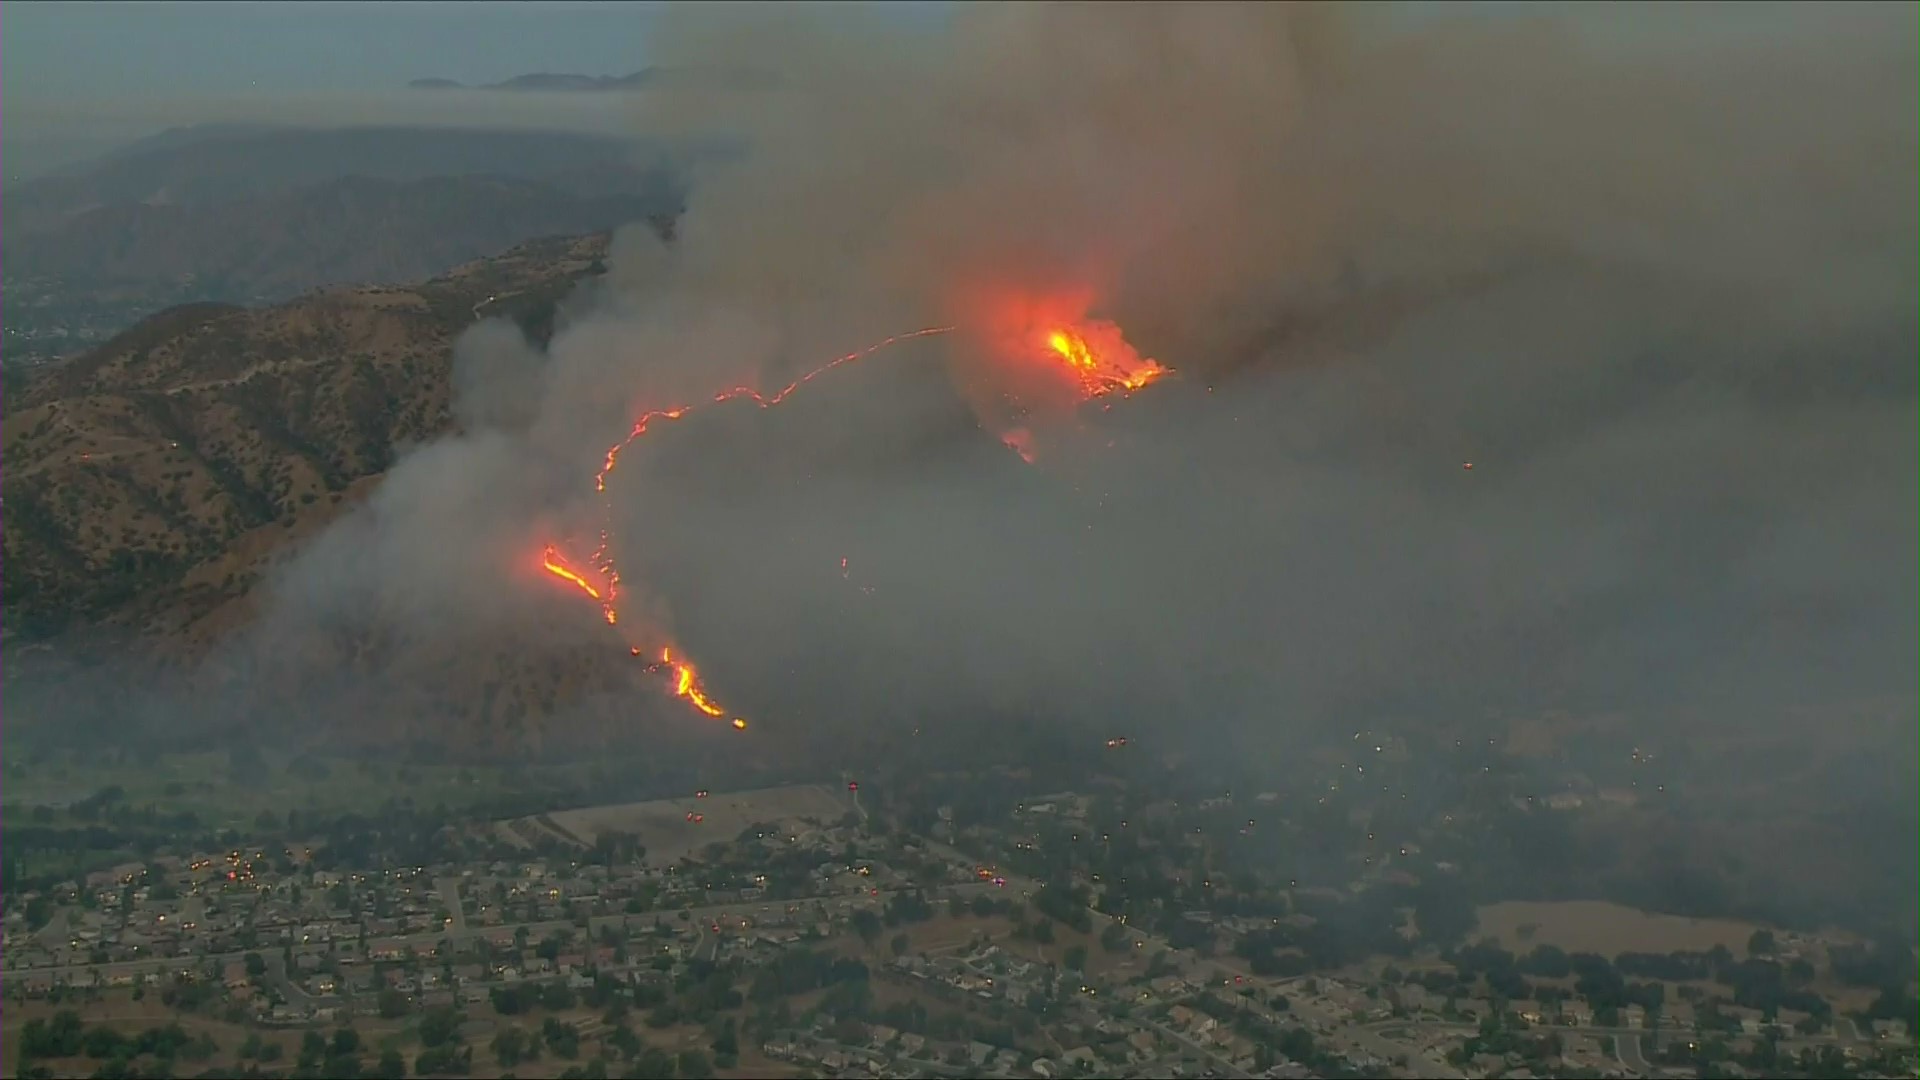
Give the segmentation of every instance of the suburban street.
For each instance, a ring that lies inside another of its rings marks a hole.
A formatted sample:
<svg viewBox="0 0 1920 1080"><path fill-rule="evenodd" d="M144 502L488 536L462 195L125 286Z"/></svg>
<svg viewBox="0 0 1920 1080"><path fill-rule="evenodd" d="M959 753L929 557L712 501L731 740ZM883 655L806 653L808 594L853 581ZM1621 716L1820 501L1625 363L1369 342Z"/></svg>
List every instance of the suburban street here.
<svg viewBox="0 0 1920 1080"><path fill-rule="evenodd" d="M119 975L134 975L177 967L241 961L249 951L256 952L271 965L282 961L282 947L269 943L257 949L191 956L159 957L113 963L6 968L9 973L35 972L69 977L94 975L103 980ZM626 926L640 920L680 921L683 914L694 926L709 927L716 919L747 918L774 913L777 908L831 902L843 896L815 896L767 903L735 903L683 909L661 909L640 914L597 916L588 920L588 933L610 926ZM385 947L431 950L443 942L452 944L525 928L528 937L535 940L555 932L581 929L574 920L554 920L538 923L481 927L456 925L443 932L428 932L368 939L368 951ZM998 890L985 882L972 882L941 887L964 897ZM324 954L328 947L320 942L292 946L292 955ZM881 890L877 897L884 900L915 889ZM702 942L710 936L702 929Z"/></svg>

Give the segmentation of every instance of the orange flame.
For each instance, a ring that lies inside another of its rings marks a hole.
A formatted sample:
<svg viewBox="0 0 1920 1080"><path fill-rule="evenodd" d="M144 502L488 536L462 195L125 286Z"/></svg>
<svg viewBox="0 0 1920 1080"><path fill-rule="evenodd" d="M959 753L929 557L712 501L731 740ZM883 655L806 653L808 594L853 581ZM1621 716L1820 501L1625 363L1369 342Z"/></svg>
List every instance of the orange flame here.
<svg viewBox="0 0 1920 1080"><path fill-rule="evenodd" d="M610 529L602 528L599 542L588 561L604 580L604 587L598 586L560 554L555 545L546 545L541 563L548 574L575 587L599 604L608 625L618 625L618 601L620 576L610 553ZM770 395L739 385L712 395L711 403L718 404L737 399L749 400L764 409L780 404L803 385L840 366L854 363L894 344L918 338L950 333L953 327L937 326L895 335L813 369ZM673 695L685 699L702 714L719 719L727 713L706 691L693 664L675 660L672 647L661 648L659 662L648 667L668 672L673 681ZM679 421L695 408L690 404L671 408L647 410L634 422L625 438L608 449L593 479L596 492L605 495L607 478L618 463L622 451L647 433L655 421ZM736 716L730 722L733 729L746 731L749 722ZM637 643L629 645L629 654L639 658L646 651Z"/></svg>
<svg viewBox="0 0 1920 1080"><path fill-rule="evenodd" d="M1088 398L1116 391L1127 393L1139 390L1169 371L1152 359L1139 357L1109 324L1091 324L1089 331L1111 339L1097 348L1084 333L1071 328L1056 328L1046 334L1046 348L1067 364L1068 369L1081 384Z"/></svg>
<svg viewBox="0 0 1920 1080"><path fill-rule="evenodd" d="M543 552L543 566L546 571L559 579L569 582L594 600L603 600L602 593L563 558L553 545L548 545Z"/></svg>
<svg viewBox="0 0 1920 1080"><path fill-rule="evenodd" d="M995 338L1006 352L1060 362L1085 399L1116 392L1130 393L1169 373L1169 369L1136 353L1112 323L1083 318L1088 297L1046 299L1005 308L993 321ZM620 576L610 553L611 505L602 501L609 519L588 562L605 584L597 585L549 544L543 552L542 565L548 574L575 587L600 605L606 623L617 626ZM801 387L828 372L908 340L951 333L955 327L935 326L895 335L821 365L768 395L743 385L723 390L711 396L710 403L720 404L737 399L747 400L764 409L780 404ZM693 664L675 659L672 647L664 647L648 670L664 670L673 680L672 692L706 716L718 718L728 713L706 691ZM622 440L609 447L594 477L595 492L605 495L608 478L626 448L648 433L655 421L679 421L695 409L693 404L643 411ZM1030 464L1036 459L1031 431L1016 427L1001 437ZM733 717L731 727L745 731L749 725L745 718ZM632 642L629 653L638 658L648 651ZM847 559L841 559L842 577L848 574ZM1030 335L1040 326L1037 348ZM1052 319L1040 315L1041 306L1049 310Z"/></svg>

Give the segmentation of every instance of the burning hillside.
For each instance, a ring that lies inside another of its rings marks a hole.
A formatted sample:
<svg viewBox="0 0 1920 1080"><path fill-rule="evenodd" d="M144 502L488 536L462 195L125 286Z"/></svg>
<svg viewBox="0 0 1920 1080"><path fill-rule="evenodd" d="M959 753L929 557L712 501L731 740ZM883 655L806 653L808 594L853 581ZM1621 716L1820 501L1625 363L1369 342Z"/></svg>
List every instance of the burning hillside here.
<svg viewBox="0 0 1920 1080"><path fill-rule="evenodd" d="M1740 33L1636 10L1627 35L1599 8L1427 22L1354 5L962 5L932 26L865 8L669 7L645 39L655 63L778 72L779 93L649 92L630 103L646 134L731 132L748 151L697 175L671 244L640 228L618 235L599 278L560 307L537 346L512 322L484 318L457 341L447 395L413 403L425 357L409 350L351 385L324 429L298 421L313 396L288 363L232 384L216 359L259 351L213 335L193 348L206 373L85 389L8 430L9 533L9 609L24 611L37 580L95 583L116 558L139 569L223 564L144 525L177 513L159 479L220 461L195 482L224 497L179 537L212 549L245 528L278 536L309 494L325 502L348 480L369 493L273 573L221 662L244 674L304 664L312 678L258 696L319 702L346 683L352 717L433 710L452 731L527 723L647 731L655 707L816 737L990 713L1032 722L1173 729L1239 756L1286 752L1305 725L1376 713L1472 715L1594 704L1619 710L1706 694L1772 701L1911 685L1915 242L1912 8L1856 7ZM422 300L410 321L495 314L522 285L488 283L471 296ZM79 444L110 424L153 431L151 461ZM132 493L120 517L70 503L75 480ZM298 360L337 374L340 329L305 337ZM207 427L182 414L197 393L235 420ZM116 352L142 378L168 352ZM19 471L14 439L60 472ZM496 686L501 655L534 690ZM426 688L464 678L473 692L439 698Z"/></svg>
<svg viewBox="0 0 1920 1080"><path fill-rule="evenodd" d="M985 336L1009 367L1031 366L1028 381L1038 380L1057 393L1065 389L1083 401L1111 393L1131 393L1170 372L1154 360L1141 358L1112 323L1095 319L1064 323L1045 316L1048 304L1011 308L1011 320L1003 320ZM539 561L547 574L596 603L607 626L621 628L622 579L611 552L611 506L586 567L575 566L552 542L543 547ZM675 657L675 647L662 642L666 632L656 627L628 627L630 656L648 661L644 670L668 677L673 694L709 718L724 718L729 711L713 700L692 663ZM713 393L708 404L718 406L737 401L767 409L780 405L804 386L836 369L904 342L953 333L956 327L942 325L894 335L810 370L770 394L740 385ZM679 421L696 410L695 404L643 410L623 440L608 448L593 481L593 490L605 499L609 477L622 455L661 421ZM1022 427L1009 429L1001 437L1030 464L1034 461L1030 430ZM1001 392L1000 399L1025 418L1032 408L1011 387ZM730 723L736 730L746 730L748 722L737 715ZM841 577L848 576L847 559L840 559Z"/></svg>

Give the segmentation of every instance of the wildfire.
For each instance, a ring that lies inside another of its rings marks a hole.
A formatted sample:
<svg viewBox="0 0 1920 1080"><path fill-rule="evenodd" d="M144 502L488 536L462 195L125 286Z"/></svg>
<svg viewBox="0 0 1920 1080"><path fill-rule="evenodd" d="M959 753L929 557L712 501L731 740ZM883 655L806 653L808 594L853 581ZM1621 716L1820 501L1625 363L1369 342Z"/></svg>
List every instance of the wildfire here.
<svg viewBox="0 0 1920 1080"><path fill-rule="evenodd" d="M772 394L765 395L747 386L737 386L715 393L709 401L714 405L736 400L748 400L763 408L769 408L782 403L802 386L839 367L854 363L895 344L914 339L951 333L955 327L939 326L926 328L891 336L857 351L839 357L804 374ZM608 450L601 468L595 477L596 491L605 492L606 476L612 472L622 450L647 433L655 420L677 421L693 411L694 405L684 405L669 409L651 410L643 413L633 426L626 438Z"/></svg>
<svg viewBox="0 0 1920 1080"><path fill-rule="evenodd" d="M602 593L582 575L573 569L552 545L548 545L543 552L543 565L547 572L562 580L569 582L593 599L602 600Z"/></svg>
<svg viewBox="0 0 1920 1080"><path fill-rule="evenodd" d="M618 615L610 595L597 588L562 556L553 545L548 545L543 551L543 568L550 574L574 586L600 604L604 620L610 625L617 625ZM609 590L617 579L617 575L611 577L608 586Z"/></svg>
<svg viewBox="0 0 1920 1080"><path fill-rule="evenodd" d="M1099 348L1080 332L1066 328L1050 330L1046 336L1046 348L1063 362L1079 381L1089 398L1115 391L1130 392L1140 389L1169 372L1166 368L1151 359L1139 357L1119 336L1117 329L1108 324L1095 324L1092 330L1110 339Z"/></svg>
<svg viewBox="0 0 1920 1080"><path fill-rule="evenodd" d="M617 626L620 576L610 553L610 528L603 528L589 562L605 584L597 585L550 544L543 549L542 566L548 574L578 589L600 605L606 623ZM750 401L764 409L780 404L802 386L836 368L858 361L897 343L951 332L953 327L937 326L895 335L817 367L769 395L747 386L735 386L712 395L710 403L719 404L738 399ZM693 664L676 658L671 646L659 649L659 661L647 667L665 672L672 680L672 692L706 716L720 719L728 712L707 693ZM678 421L694 410L693 404L646 411L634 423L626 436L608 449L594 477L595 492L605 495L607 478L628 446L648 433L656 421ZM729 726L742 732L750 726L745 718L733 717ZM637 658L647 653L639 643L629 644L629 654ZM842 572L846 573L846 561L842 559Z"/></svg>
<svg viewBox="0 0 1920 1080"><path fill-rule="evenodd" d="M1070 378L1082 400L1115 392L1130 393L1169 373L1169 369L1136 353L1112 323L1084 318L1085 300L1078 299L1072 311L1050 300L1046 314L1030 308L1017 318L1023 328L1015 329L1003 311L986 331L1002 355L1045 359ZM626 449L650 431L656 422L681 420L696 409L694 404L642 411L625 437L608 448L594 476L594 490L602 495L607 518L589 560L590 570L577 569L552 543L545 547L542 557L543 570L597 602L608 625L619 625L620 576L610 552L611 506L604 501L608 479ZM779 405L803 386L841 366L852 364L900 342L953 332L954 326L936 326L895 335L821 365L768 395L742 384L713 394L708 404L745 400L763 409ZM672 680L672 693L706 716L721 719L729 712L708 694L693 663L677 658L673 646L658 647L657 658L646 670L661 672ZM1032 432L1022 427L1009 430L1002 439L1030 464L1036 459ZM629 654L639 659L656 651L630 639ZM748 720L735 716L729 723L736 730L747 730ZM847 559L841 558L841 576L849 576Z"/></svg>

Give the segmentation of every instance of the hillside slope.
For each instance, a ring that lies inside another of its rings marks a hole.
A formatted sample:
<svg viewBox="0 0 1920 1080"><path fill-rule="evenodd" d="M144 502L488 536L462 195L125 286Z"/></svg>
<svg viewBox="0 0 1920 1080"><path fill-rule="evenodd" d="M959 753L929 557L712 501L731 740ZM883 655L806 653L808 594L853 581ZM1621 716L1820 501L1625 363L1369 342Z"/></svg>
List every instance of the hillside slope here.
<svg viewBox="0 0 1920 1080"><path fill-rule="evenodd" d="M189 621L241 593L276 547L272 533L301 534L329 516L392 462L396 445L430 436L448 425L452 340L494 296L485 314L553 304L605 254L605 236L532 243L413 287L334 289L261 310L203 303L162 312L90 352L53 366L8 398L4 426L4 568L0 581L9 635L44 636L78 623L139 627L166 611L171 621Z"/></svg>

